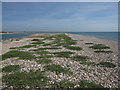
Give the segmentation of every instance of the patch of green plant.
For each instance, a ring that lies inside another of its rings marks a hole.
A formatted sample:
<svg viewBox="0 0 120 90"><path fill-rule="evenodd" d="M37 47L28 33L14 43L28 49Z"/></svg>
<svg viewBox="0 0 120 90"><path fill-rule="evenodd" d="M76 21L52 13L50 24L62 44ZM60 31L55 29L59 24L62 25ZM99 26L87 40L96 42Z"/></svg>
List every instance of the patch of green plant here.
<svg viewBox="0 0 120 90"><path fill-rule="evenodd" d="M18 49L18 47L12 47L9 49Z"/></svg>
<svg viewBox="0 0 120 90"><path fill-rule="evenodd" d="M113 53L113 51L109 51L99 50L100 51L95 51L93 52L100 53Z"/></svg>
<svg viewBox="0 0 120 90"><path fill-rule="evenodd" d="M41 55L42 54L50 54L50 52L46 51L44 51L40 50L42 51L36 52L36 53Z"/></svg>
<svg viewBox="0 0 120 90"><path fill-rule="evenodd" d="M44 48L40 48L32 50L33 51L37 51L50 49L62 49L60 48L53 47L47 48L48 47Z"/></svg>
<svg viewBox="0 0 120 90"><path fill-rule="evenodd" d="M17 47L20 48L29 48L37 46L35 45L24 45L26 46Z"/></svg>
<svg viewBox="0 0 120 90"><path fill-rule="evenodd" d="M69 70L64 68L59 65L51 64L53 65L48 65L44 67L45 69L49 71L56 72L56 74L63 73L70 73L70 71Z"/></svg>
<svg viewBox="0 0 120 90"><path fill-rule="evenodd" d="M3 72L14 72L20 70L20 66L18 65L8 65L10 66L6 66L3 68L2 69Z"/></svg>
<svg viewBox="0 0 120 90"><path fill-rule="evenodd" d="M82 50L82 48L80 47L69 46L65 47L68 49L75 50Z"/></svg>
<svg viewBox="0 0 120 90"><path fill-rule="evenodd" d="M93 83L95 82L90 82L90 83L85 80L83 80L79 82L80 87L73 89L76 90L82 88L105 88L103 86Z"/></svg>
<svg viewBox="0 0 120 90"><path fill-rule="evenodd" d="M70 82L66 80L64 80L60 82L55 82L55 83L50 85L50 88L54 88L61 89L59 88L64 89L69 88L73 88L75 84Z"/></svg>
<svg viewBox="0 0 120 90"><path fill-rule="evenodd" d="M40 63L47 64L48 64L52 62L52 60L45 58L41 59L40 59L36 61L37 63L42 64Z"/></svg>
<svg viewBox="0 0 120 90"><path fill-rule="evenodd" d="M58 44L55 46L62 46L75 45L76 43L76 41L71 39L72 38L64 34L58 34L60 35L56 35L56 39L54 40L52 44Z"/></svg>
<svg viewBox="0 0 120 90"><path fill-rule="evenodd" d="M42 40L53 40L53 38L57 37L54 35L46 37Z"/></svg>
<svg viewBox="0 0 120 90"><path fill-rule="evenodd" d="M39 41L39 39L33 39L30 41Z"/></svg>
<svg viewBox="0 0 120 90"><path fill-rule="evenodd" d="M72 59L78 61L85 61L90 58L87 56L75 55L77 56L73 56Z"/></svg>
<svg viewBox="0 0 120 90"><path fill-rule="evenodd" d="M2 55L2 60L4 60L8 58L19 57L19 59L30 60L37 58L29 52L21 51L12 50L14 51L10 51Z"/></svg>
<svg viewBox="0 0 120 90"><path fill-rule="evenodd" d="M15 88L25 88L26 86L30 86L32 88L36 88L37 87L41 88L45 88L46 84L47 86L47 82L49 79L48 78L44 76L42 72L38 71L32 72L34 71L29 71L31 72L16 72L16 73L3 76L2 81L4 83L9 87L12 86Z"/></svg>
<svg viewBox="0 0 120 90"><path fill-rule="evenodd" d="M36 45L44 44L44 42L40 41L36 41L38 42L34 42L30 44L36 44L34 45L38 44Z"/></svg>
<svg viewBox="0 0 120 90"><path fill-rule="evenodd" d="M52 55L41 55L37 58L52 58L54 56Z"/></svg>
<svg viewBox="0 0 120 90"><path fill-rule="evenodd" d="M84 43L87 44L94 44L92 43Z"/></svg>
<svg viewBox="0 0 120 90"><path fill-rule="evenodd" d="M52 44L45 44L42 46L52 46Z"/></svg>
<svg viewBox="0 0 120 90"><path fill-rule="evenodd" d="M100 65L106 67L112 68L116 67L116 65L110 62L101 62L97 65Z"/></svg>
<svg viewBox="0 0 120 90"><path fill-rule="evenodd" d="M103 44L95 44L92 46L90 46L90 48L97 49L110 49L110 47L106 46Z"/></svg>
<svg viewBox="0 0 120 90"><path fill-rule="evenodd" d="M92 66L98 65L96 63L92 62L80 62L80 64L89 65L94 65Z"/></svg>
<svg viewBox="0 0 120 90"><path fill-rule="evenodd" d="M52 53L55 54L57 58L58 57L64 57L69 58L70 56L70 54L74 54L74 52L56 52Z"/></svg>

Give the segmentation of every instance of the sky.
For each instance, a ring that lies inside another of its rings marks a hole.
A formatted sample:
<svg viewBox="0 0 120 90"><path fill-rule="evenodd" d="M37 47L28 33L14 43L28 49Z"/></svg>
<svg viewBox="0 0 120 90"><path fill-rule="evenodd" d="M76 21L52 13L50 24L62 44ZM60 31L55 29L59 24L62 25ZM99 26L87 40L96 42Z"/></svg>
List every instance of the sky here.
<svg viewBox="0 0 120 90"><path fill-rule="evenodd" d="M57 32L111 32L118 31L118 3L116 2L3 2L2 5L2 30L5 31L13 31L17 32L24 31L33 31Z"/></svg>

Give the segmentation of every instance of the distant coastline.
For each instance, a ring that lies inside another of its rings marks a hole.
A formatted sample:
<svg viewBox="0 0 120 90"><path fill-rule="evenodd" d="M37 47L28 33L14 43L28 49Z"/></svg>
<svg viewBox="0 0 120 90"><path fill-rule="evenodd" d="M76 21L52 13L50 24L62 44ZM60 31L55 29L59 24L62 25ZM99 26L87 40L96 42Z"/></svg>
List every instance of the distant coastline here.
<svg viewBox="0 0 120 90"><path fill-rule="evenodd" d="M16 33L10 32L0 32L0 34L14 34Z"/></svg>

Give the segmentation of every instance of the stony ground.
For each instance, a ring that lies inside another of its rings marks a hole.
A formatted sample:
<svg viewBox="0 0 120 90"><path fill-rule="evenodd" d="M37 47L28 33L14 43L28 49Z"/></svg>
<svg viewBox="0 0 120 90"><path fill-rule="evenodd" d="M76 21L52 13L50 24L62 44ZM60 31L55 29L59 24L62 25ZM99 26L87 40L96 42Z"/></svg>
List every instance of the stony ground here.
<svg viewBox="0 0 120 90"><path fill-rule="evenodd" d="M59 88L118 88L118 64L117 66L118 60L118 46L117 42L107 41L109 40L103 40L95 38L91 38L84 36L80 35L66 34L50 34L44 35L40 34L36 34L29 37L22 39L14 39L2 41L3 45L2 59L0 68L2 69L2 75L1 73L2 81L2 88L54 88L52 87Z"/></svg>

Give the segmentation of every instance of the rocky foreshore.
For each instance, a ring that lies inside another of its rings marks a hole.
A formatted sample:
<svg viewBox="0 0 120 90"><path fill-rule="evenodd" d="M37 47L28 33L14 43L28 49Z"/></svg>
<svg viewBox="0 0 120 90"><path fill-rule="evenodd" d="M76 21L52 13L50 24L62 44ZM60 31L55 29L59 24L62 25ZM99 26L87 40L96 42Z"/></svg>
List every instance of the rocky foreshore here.
<svg viewBox="0 0 120 90"><path fill-rule="evenodd" d="M39 70L40 72L44 72L45 76L50 79L47 83L47 87L47 88L51 87L48 84L52 84L59 83L63 81L68 81L66 82L74 83L74 88L81 87L82 85L78 83L82 80L84 80L90 83L94 82L95 84L100 85L105 88L118 88L118 42L117 42L90 37L74 34L64 34L69 37L73 40L73 43L74 43L75 40L76 44L74 44L69 45L67 44L72 42L72 41L67 43L65 41L67 37L63 38L61 36L59 37L52 37L50 36L60 35L58 34L34 34L34 35L24 38L17 40L19 39L14 39L1 41L2 45L2 51L1 53L5 59L0 62L2 63L0 66L3 70L1 77L4 76L13 74L17 72L18 71L10 72L4 71L5 69L4 68L8 66L12 66L16 65L20 66L19 72L28 72L33 71L35 72ZM16 56L9 54L14 57L7 56L9 52L15 54L14 53L9 51L14 51L18 50L24 53L25 52L31 52L29 53L35 56L35 58L31 57L29 60L29 56L26 60L26 58L21 56L22 55ZM9 80L3 78L3 88L12 86L15 87L14 83L8 84ZM61 71L56 71L60 69L56 68L58 69L49 70L53 67L49 68L47 67L49 66L53 66L56 65L60 65L61 69ZM24 87L29 89L30 85L29 84ZM44 61L48 59L49 59L50 63ZM93 47L96 45L101 46L99 47ZM63 67L66 70L62 70ZM65 73L69 71L71 73ZM30 46L25 46L27 45L32 45ZM45 37L50 37L48 38Z"/></svg>

